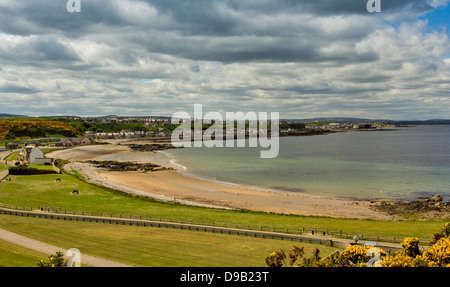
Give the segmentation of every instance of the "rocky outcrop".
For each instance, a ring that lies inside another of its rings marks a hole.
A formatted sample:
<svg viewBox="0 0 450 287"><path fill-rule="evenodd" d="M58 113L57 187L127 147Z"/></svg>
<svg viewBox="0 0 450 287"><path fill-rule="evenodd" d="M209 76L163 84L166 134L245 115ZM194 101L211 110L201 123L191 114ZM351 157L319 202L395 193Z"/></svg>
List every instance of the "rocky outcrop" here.
<svg viewBox="0 0 450 287"><path fill-rule="evenodd" d="M123 162L111 161L88 161L87 163L93 164L97 168L103 168L109 171L134 171L149 172L162 171L173 170L173 168L169 168L161 166L156 164L150 163Z"/></svg>
<svg viewBox="0 0 450 287"><path fill-rule="evenodd" d="M421 218L426 219L445 219L450 218L450 202L445 202L442 196L438 194L434 194L436 195L420 197L418 200L408 201L382 201L375 205L374 207L379 210L387 212L390 214L402 215L415 215Z"/></svg>

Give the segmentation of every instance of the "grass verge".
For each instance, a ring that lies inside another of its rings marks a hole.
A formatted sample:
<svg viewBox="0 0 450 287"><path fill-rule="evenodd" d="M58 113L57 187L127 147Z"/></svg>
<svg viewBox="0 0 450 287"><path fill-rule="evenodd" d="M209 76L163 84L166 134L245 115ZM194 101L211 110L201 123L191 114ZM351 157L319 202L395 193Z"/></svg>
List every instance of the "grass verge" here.
<svg viewBox="0 0 450 287"><path fill-rule="evenodd" d="M10 166L3 163L0 163L0 172L7 170L8 170L9 167Z"/></svg>
<svg viewBox="0 0 450 287"><path fill-rule="evenodd" d="M430 238L432 234L439 231L445 222L441 220L415 221L408 220L400 221L382 221L305 216L287 215L239 210L234 211L202 208L171 203L165 203L150 199L132 196L121 192L87 183L70 174L54 175L11 176L11 181L0 183L0 203L34 207L43 206L80 211L135 215L192 220L258 226L268 226L292 229L300 229L304 227L311 227L335 229L339 229L345 232L372 235L403 237L415 236L421 238ZM75 189L79 191L78 195L70 194ZM56 182L57 178L61 178L62 182Z"/></svg>
<svg viewBox="0 0 450 287"><path fill-rule="evenodd" d="M36 263L40 260L48 257L49 255L45 254L20 246L14 244L0 239L0 267L36 267Z"/></svg>
<svg viewBox="0 0 450 287"><path fill-rule="evenodd" d="M266 256L276 250L283 248L288 251L293 245L305 247L305 255L310 256L314 248L321 250L321 256L324 257L338 249L334 247L267 239L254 238L232 235L218 234L172 229L130 226L112 225L99 223L71 222L33 218L25 218L12 216L0 215L0 228L13 232L66 249L75 248L79 249L82 254L87 254L136 266L157 267L262 267ZM30 257L31 265L36 262L35 257ZM15 261L15 257L7 258L7 262Z"/></svg>

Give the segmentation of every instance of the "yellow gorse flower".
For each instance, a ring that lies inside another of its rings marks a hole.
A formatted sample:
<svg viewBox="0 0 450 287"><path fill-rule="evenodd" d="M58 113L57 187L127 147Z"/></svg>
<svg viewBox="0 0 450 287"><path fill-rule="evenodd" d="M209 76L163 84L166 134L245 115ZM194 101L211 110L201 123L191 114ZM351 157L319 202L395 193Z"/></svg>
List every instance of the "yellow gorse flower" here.
<svg viewBox="0 0 450 287"><path fill-rule="evenodd" d="M443 237L436 241L431 247L422 253L419 245L420 241L417 237L411 237L405 238L401 245L404 250L393 253L389 258L382 249L378 248L381 256L379 263L383 267L450 267L450 223L446 223L443 227L444 232ZM367 252L373 248L369 246L363 247L356 244L345 249L342 253L336 252L326 258L315 263L311 266L324 267L351 267L349 266L363 267L367 266L367 262L371 259ZM269 254L269 256L276 256L276 252Z"/></svg>

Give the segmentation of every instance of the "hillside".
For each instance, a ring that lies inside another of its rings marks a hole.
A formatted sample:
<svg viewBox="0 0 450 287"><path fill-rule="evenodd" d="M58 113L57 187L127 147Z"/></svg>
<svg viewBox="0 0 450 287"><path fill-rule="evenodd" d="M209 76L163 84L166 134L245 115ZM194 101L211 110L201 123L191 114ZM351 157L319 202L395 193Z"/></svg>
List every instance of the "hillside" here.
<svg viewBox="0 0 450 287"><path fill-rule="evenodd" d="M88 131L95 132L117 133L123 130L129 130L133 132L140 131L149 131L150 129L146 127L143 123L100 123L78 122L71 122L70 125L76 129L79 133L83 134Z"/></svg>
<svg viewBox="0 0 450 287"><path fill-rule="evenodd" d="M25 118L28 116L22 115L16 115L4 113L0 113L0 118L10 118L25 117Z"/></svg>
<svg viewBox="0 0 450 287"><path fill-rule="evenodd" d="M62 121L44 120L36 120L18 119L12 120L0 119L0 139L13 139L25 137L35 138L36 137L50 137L57 136L70 137L74 137L79 135L78 131L72 126L66 122Z"/></svg>

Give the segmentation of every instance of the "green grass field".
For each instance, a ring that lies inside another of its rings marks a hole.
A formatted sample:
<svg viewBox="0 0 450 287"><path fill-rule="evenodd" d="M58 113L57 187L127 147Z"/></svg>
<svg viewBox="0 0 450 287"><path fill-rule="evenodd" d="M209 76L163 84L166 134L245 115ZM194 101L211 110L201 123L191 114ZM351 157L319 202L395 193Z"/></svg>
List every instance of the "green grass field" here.
<svg viewBox="0 0 450 287"><path fill-rule="evenodd" d="M13 153L6 158L4 159L7 159L9 161L13 161L18 160L18 158L19 152L14 152L16 153Z"/></svg>
<svg viewBox="0 0 450 287"><path fill-rule="evenodd" d="M282 248L288 251L295 245L305 247L305 256L309 257L315 247L320 249L322 258L339 249L334 247L327 247L318 245L285 241L191 231L172 229L129 226L81 222L70 222L55 220L0 215L0 228L66 249L75 248L79 249L81 253L100 257L136 266L157 267L262 267L266 256L276 250ZM8 252L8 244L3 248L0 240L0 258L8 258L0 261L0 266L21 265L33 265L37 259L45 259L48 255L40 258L27 250L19 250L15 252ZM21 261L16 263L16 259Z"/></svg>
<svg viewBox="0 0 450 287"><path fill-rule="evenodd" d="M0 267L36 267L36 263L40 260L48 257L48 255L26 248L22 247L6 241L0 240Z"/></svg>
<svg viewBox="0 0 450 287"><path fill-rule="evenodd" d="M373 235L404 237L414 236L427 239L434 233L439 231L445 222L440 220L418 221L383 221L348 219L287 215L257 212L220 210L186 206L133 197L101 187L86 183L73 176L64 174L56 175L11 176L11 181L0 183L0 203L34 207L42 206L81 211L123 214L208 221L243 225L279 227L293 229L300 229L304 227L310 227L340 229L344 232ZM76 188L81 194L75 195L70 193ZM56 178L60 178L63 182L56 182Z"/></svg>
<svg viewBox="0 0 450 287"><path fill-rule="evenodd" d="M53 170L53 169L52 165L28 165L29 168L34 168L40 170Z"/></svg>
<svg viewBox="0 0 450 287"><path fill-rule="evenodd" d="M9 167L10 166L3 163L0 163L0 172L1 172L8 169Z"/></svg>

